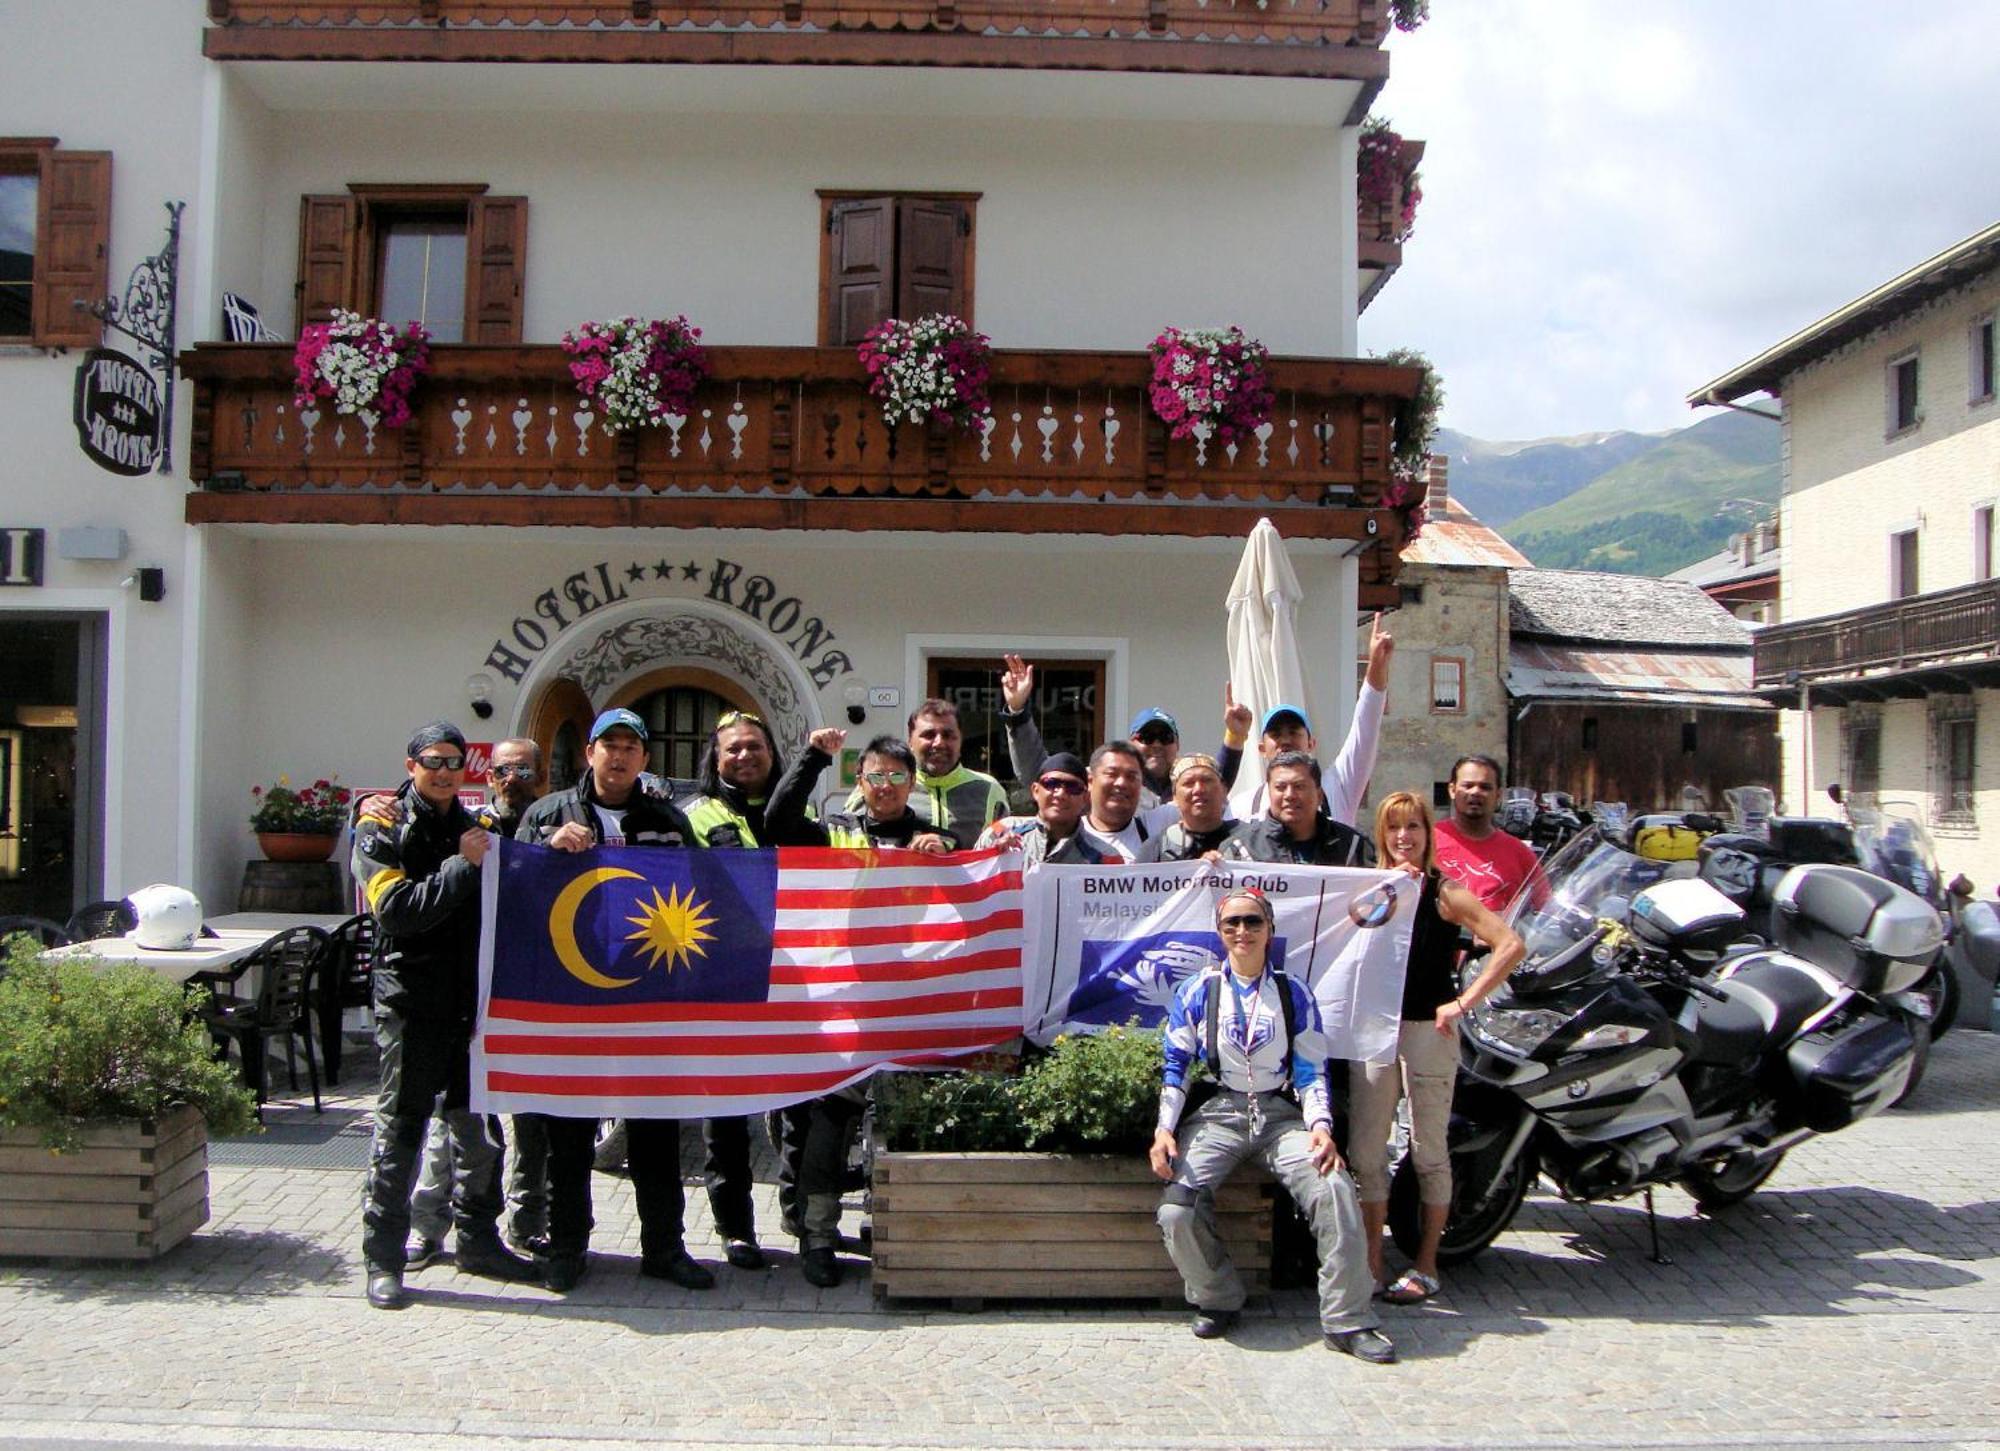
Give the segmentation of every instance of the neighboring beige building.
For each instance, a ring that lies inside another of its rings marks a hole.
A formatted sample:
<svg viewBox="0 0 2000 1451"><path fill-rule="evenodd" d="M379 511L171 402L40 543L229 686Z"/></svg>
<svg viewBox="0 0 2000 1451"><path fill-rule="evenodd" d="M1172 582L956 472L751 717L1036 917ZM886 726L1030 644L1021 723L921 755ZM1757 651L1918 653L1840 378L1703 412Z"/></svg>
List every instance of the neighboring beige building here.
<svg viewBox="0 0 2000 1451"><path fill-rule="evenodd" d="M1945 872L1966 871L1984 890L2000 873L2000 582L1995 579L1995 509L2000 506L2000 412L1995 389L1995 317L2000 308L2000 224L1995 224L1894 279L1689 395L1691 406L1726 403L1767 391L1781 398L1785 429L1780 620L1756 636L1757 686L1786 703L1782 794L1787 809L1826 811L1826 784L1920 806L1937 837Z"/></svg>
<svg viewBox="0 0 2000 1451"><path fill-rule="evenodd" d="M1508 704L1504 676L1509 654L1508 569L1529 566L1527 558L1449 495L1446 459L1433 455L1422 533L1402 550L1401 606L1384 621L1397 638L1380 751L1368 798L1371 805L1395 790L1412 789L1442 807L1448 768L1461 755L1479 753L1505 760Z"/></svg>
<svg viewBox="0 0 2000 1451"><path fill-rule="evenodd" d="M1670 580L1691 583L1747 625L1755 627L1778 621L1781 553L1778 522L1775 516L1758 521L1752 528L1732 536L1724 550L1664 576Z"/></svg>

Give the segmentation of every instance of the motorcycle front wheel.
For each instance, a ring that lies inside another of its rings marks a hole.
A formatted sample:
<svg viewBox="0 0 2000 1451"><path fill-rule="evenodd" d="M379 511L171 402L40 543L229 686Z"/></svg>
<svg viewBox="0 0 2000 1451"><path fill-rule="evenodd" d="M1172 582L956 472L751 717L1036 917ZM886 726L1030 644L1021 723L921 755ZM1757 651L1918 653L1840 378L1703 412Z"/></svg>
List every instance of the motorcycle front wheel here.
<svg viewBox="0 0 2000 1451"><path fill-rule="evenodd" d="M1698 1164L1690 1168L1679 1180L1680 1186L1694 1198L1698 1207L1706 1212L1731 1207L1749 1197L1769 1179L1783 1161L1786 1152L1781 1150L1766 1156L1746 1152L1735 1155L1714 1165Z"/></svg>
<svg viewBox="0 0 2000 1451"><path fill-rule="evenodd" d="M1511 1223L1540 1172L1534 1148L1524 1146L1498 1184L1490 1181L1490 1151L1466 1153L1455 1148L1452 1155L1453 1205L1440 1245L1438 1258L1441 1267L1468 1261L1489 1246ZM1414 1164L1406 1155L1390 1180L1389 1225L1393 1241L1400 1252L1414 1259L1421 1244L1421 1200Z"/></svg>

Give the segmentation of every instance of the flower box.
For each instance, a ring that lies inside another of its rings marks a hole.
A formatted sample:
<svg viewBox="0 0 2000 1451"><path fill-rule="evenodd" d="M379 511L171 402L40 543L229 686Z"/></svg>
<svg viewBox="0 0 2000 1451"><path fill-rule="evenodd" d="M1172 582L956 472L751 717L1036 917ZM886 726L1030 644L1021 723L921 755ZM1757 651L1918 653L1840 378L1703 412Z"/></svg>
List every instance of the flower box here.
<svg viewBox="0 0 2000 1451"><path fill-rule="evenodd" d="M84 1129L77 1150L58 1154L44 1146L40 1130L29 1127L0 1129L0 1256L135 1260L155 1259L183 1241L208 1219L207 1131L200 1112L183 1105L154 1120L99 1123Z"/></svg>
<svg viewBox="0 0 2000 1451"><path fill-rule="evenodd" d="M1155 1217L1163 1187L1142 1156L1025 1152L891 1152L877 1145L873 1175L873 1286L876 1299L949 1298L960 1308L976 1308L986 1299L1158 1299L1182 1305L1183 1283L1166 1252ZM1273 1215L1272 1181L1247 1165L1215 1194L1219 1231L1252 1294L1269 1290Z"/></svg>

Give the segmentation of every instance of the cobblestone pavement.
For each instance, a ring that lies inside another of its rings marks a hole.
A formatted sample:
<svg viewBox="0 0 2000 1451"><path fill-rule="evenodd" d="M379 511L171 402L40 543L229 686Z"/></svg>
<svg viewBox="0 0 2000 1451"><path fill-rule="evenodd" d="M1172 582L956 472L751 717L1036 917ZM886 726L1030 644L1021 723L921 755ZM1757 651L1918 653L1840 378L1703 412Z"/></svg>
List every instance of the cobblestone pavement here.
<svg viewBox="0 0 2000 1451"><path fill-rule="evenodd" d="M417 1303L399 1315L370 1311L361 1297L356 1168L366 1137L366 1083L331 1097L324 1119L292 1100L272 1112L266 1140L215 1146L211 1223L162 1262L144 1269L0 1262L0 1445L378 1447L652 1443L958 1446L1571 1446L1976 1445L2000 1438L2000 1038L1962 1029L1939 1046L1927 1081L1906 1107L1795 1151L1764 1193L1712 1220L1676 1190L1659 1197L1667 1267L1650 1264L1640 1204L1579 1208L1537 1195L1495 1249L1452 1274L1438 1303L1385 1312L1405 1363L1369 1368L1321 1348L1309 1295L1294 1290L1257 1304L1229 1343L1194 1341L1185 1314L1147 1306L875 1309L861 1259L836 1291L809 1288L783 1252L765 1272L718 1267L719 1288L697 1295L636 1277L636 1227L624 1181L600 1175L596 1268L570 1297L463 1277L443 1264L410 1277ZM713 1263L721 1258L698 1190L690 1194L691 1249ZM763 1223L776 1223L769 1184L761 1186Z"/></svg>

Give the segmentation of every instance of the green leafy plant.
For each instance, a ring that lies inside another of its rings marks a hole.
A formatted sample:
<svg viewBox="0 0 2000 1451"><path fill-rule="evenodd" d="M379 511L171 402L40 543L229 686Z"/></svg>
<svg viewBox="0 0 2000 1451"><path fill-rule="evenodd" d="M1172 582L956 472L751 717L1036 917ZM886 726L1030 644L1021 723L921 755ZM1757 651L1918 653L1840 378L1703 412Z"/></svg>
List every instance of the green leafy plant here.
<svg viewBox="0 0 2000 1451"><path fill-rule="evenodd" d="M133 963L110 966L50 957L31 936L19 933L5 942L6 970L0 981L0 1127L39 1127L44 1144L58 1153L78 1147L84 1126L95 1121L156 1118L175 1105L189 1104L202 1113L212 1136L244 1133L255 1123L255 1100L227 1064L215 1061L212 1042L192 1014L191 991Z"/></svg>
<svg viewBox="0 0 2000 1451"><path fill-rule="evenodd" d="M1066 1035L1028 1061L1018 1076L994 1073L894 1074L878 1080L876 1119L891 1150L973 1151L1036 1150L1065 1152L1138 1153L1152 1141L1162 1072L1162 1033L1133 1025L1087 1035Z"/></svg>
<svg viewBox="0 0 2000 1451"><path fill-rule="evenodd" d="M253 786L251 792L258 806L249 821L253 831L260 833L286 833L316 835L335 835L345 826L352 793L332 780L322 778L303 788L293 788L287 776L281 775L277 783L269 787Z"/></svg>

